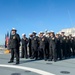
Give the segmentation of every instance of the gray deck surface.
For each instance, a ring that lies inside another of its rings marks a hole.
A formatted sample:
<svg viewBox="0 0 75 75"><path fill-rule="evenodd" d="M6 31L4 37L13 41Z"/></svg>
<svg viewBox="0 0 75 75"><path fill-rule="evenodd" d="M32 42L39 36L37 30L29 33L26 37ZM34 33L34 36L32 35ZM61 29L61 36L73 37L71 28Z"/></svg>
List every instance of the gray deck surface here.
<svg viewBox="0 0 75 75"><path fill-rule="evenodd" d="M59 75L75 75L75 58L72 58L60 61L55 62L51 61L38 60L30 59L21 58L20 60L20 64L16 66L20 66L32 68L41 70L52 73L52 74ZM12 68L4 67L0 67L0 75L41 75L39 74L28 70L24 70ZM0 66L1 64L4 65L15 65L15 61L14 59L14 63L9 64L8 62L10 58L10 54L4 54L1 50L0 53L1 51L0 58ZM64 73L66 74L61 73L61 71L68 71L66 72Z"/></svg>

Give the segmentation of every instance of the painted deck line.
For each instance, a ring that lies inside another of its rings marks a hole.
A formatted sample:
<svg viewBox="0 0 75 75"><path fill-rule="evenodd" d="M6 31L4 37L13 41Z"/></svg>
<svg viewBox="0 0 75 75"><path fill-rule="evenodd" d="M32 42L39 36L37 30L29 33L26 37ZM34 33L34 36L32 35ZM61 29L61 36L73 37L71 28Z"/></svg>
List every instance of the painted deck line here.
<svg viewBox="0 0 75 75"><path fill-rule="evenodd" d="M34 72L38 74L45 75L54 75L56 74L52 74L52 73L41 70L33 68L20 66L10 65L0 64L0 67L3 67L12 68L24 70L28 70Z"/></svg>

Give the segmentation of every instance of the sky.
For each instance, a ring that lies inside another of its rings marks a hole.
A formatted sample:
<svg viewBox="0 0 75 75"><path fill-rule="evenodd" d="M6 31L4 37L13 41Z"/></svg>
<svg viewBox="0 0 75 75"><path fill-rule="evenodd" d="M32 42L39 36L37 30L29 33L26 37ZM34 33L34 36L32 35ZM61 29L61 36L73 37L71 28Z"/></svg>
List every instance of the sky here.
<svg viewBox="0 0 75 75"><path fill-rule="evenodd" d="M66 28L70 28L75 27L75 0L0 0L0 44L4 44L5 42L4 43L5 39L5 34L8 32L6 31L10 32L12 28L16 28L17 30L17 32L20 36L21 38L21 36L24 32L27 36L28 38L29 33L33 33L31 32L36 31L37 33L41 31L45 31L46 29L50 31L51 30L55 31L55 33L59 32L61 30Z"/></svg>

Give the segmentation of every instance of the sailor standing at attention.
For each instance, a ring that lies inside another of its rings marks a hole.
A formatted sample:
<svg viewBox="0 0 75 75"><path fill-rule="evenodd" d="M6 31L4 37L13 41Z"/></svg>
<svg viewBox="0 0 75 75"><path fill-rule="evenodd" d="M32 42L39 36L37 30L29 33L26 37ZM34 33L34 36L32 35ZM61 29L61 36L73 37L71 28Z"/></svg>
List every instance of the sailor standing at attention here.
<svg viewBox="0 0 75 75"><path fill-rule="evenodd" d="M18 31L14 28L12 28L10 38L10 43L11 55L10 61L7 63L13 63L14 61L14 54L16 58L16 64L19 64L19 50L20 42L20 38L19 34L15 33Z"/></svg>

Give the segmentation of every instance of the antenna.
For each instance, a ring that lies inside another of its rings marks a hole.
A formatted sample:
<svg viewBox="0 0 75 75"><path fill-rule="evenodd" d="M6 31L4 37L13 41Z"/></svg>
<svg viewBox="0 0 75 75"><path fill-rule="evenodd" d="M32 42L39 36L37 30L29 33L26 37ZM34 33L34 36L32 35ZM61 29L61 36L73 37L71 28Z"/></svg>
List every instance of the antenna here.
<svg viewBox="0 0 75 75"><path fill-rule="evenodd" d="M69 19L71 23L72 26L73 24L73 23L70 12L68 9L68 13Z"/></svg>

